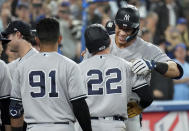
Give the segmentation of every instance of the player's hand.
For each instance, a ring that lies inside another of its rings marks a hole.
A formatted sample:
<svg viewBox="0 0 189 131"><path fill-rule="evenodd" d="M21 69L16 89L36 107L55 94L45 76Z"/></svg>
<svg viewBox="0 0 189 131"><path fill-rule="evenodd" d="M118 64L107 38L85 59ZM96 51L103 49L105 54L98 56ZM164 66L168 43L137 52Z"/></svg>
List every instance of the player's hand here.
<svg viewBox="0 0 189 131"><path fill-rule="evenodd" d="M86 50L85 50L81 52L81 55L83 58L86 52Z"/></svg>
<svg viewBox="0 0 189 131"><path fill-rule="evenodd" d="M135 102L129 102L127 106L128 117L131 118L138 115L142 113L142 108Z"/></svg>
<svg viewBox="0 0 189 131"><path fill-rule="evenodd" d="M145 75L151 71L153 68L154 70L155 64L155 62L154 61L150 61L142 59L137 59L132 63L132 67L131 67L133 72L139 75Z"/></svg>

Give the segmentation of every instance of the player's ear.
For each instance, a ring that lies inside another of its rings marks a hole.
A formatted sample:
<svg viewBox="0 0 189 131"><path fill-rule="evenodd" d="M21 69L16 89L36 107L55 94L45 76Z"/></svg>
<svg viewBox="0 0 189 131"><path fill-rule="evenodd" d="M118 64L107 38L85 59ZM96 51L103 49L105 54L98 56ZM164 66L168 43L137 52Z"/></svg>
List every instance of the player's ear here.
<svg viewBox="0 0 189 131"><path fill-rule="evenodd" d="M58 45L60 45L62 40L62 36L60 35L58 39Z"/></svg>
<svg viewBox="0 0 189 131"><path fill-rule="evenodd" d="M38 37L35 37L35 40L38 46L40 43L40 41Z"/></svg>
<svg viewBox="0 0 189 131"><path fill-rule="evenodd" d="M18 38L23 38L23 35L18 31L17 30L16 35Z"/></svg>

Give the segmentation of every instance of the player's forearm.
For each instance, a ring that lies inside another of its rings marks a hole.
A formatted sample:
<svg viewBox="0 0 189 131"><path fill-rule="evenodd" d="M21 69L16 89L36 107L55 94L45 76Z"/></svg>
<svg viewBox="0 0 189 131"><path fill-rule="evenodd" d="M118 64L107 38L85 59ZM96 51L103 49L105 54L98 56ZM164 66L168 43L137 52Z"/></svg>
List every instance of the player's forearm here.
<svg viewBox="0 0 189 131"><path fill-rule="evenodd" d="M11 119L11 125L12 131L22 131L23 127L24 119L23 120L23 115L19 118L14 118L16 119L12 118Z"/></svg>
<svg viewBox="0 0 189 131"><path fill-rule="evenodd" d="M179 67L181 66L176 63L172 61L168 61L167 64L168 64L168 68L165 74L164 75L164 76L172 78L181 78L183 74L183 71L181 67Z"/></svg>
<svg viewBox="0 0 189 131"><path fill-rule="evenodd" d="M80 125L83 130L84 131L92 131L91 124L90 114L89 111L88 106L85 100L86 99L80 98L82 99L75 100L71 102L73 106L73 111Z"/></svg>
<svg viewBox="0 0 189 131"><path fill-rule="evenodd" d="M12 131L22 131L22 129L24 121L23 115L24 109L23 111L22 101L19 100L11 99L9 110L9 112L11 119L11 123Z"/></svg>
<svg viewBox="0 0 189 131"><path fill-rule="evenodd" d="M9 125L5 125L5 131L12 131L11 128L11 126Z"/></svg>

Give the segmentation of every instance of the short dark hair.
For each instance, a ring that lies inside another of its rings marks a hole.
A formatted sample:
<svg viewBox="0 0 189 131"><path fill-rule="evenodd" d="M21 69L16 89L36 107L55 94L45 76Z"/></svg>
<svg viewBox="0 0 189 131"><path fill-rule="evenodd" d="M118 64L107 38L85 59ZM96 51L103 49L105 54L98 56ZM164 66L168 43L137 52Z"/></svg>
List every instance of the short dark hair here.
<svg viewBox="0 0 189 131"><path fill-rule="evenodd" d="M60 33L59 22L53 18L45 18L41 20L37 23L36 30L36 32L37 36L42 43L55 43L57 42L60 35Z"/></svg>

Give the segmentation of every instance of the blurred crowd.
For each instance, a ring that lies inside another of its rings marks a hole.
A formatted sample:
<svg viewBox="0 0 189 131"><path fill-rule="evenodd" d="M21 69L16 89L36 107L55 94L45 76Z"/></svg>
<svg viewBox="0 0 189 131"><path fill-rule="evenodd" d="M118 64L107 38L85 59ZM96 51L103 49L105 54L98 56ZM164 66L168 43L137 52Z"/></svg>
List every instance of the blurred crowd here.
<svg viewBox="0 0 189 131"><path fill-rule="evenodd" d="M162 76L156 72L152 72L152 78L151 83L153 90L154 96L156 100L189 100L189 30L189 15L186 14L189 12L189 0L116 0L109 2L99 2L91 4L87 9L87 25L95 23L100 23L105 25L108 20L113 20L118 8L123 7L128 3L136 6L139 10L141 19L139 36L143 38L144 40L152 43L160 47L171 58L179 63L183 67L184 71L184 76L179 80L173 80ZM61 44L59 46L59 53L60 53L79 63L80 62L81 42L81 37L82 33L81 31L83 22L82 19L82 0L0 0L0 31L2 32L7 26L10 21L17 20L21 20L25 22L30 24L33 30L35 30L36 23L41 19L47 17L54 17L58 19L60 23L61 33L63 37ZM8 46L6 46L0 58L8 63L17 58L15 53L10 51ZM38 47L35 42L31 43L38 49Z"/></svg>

